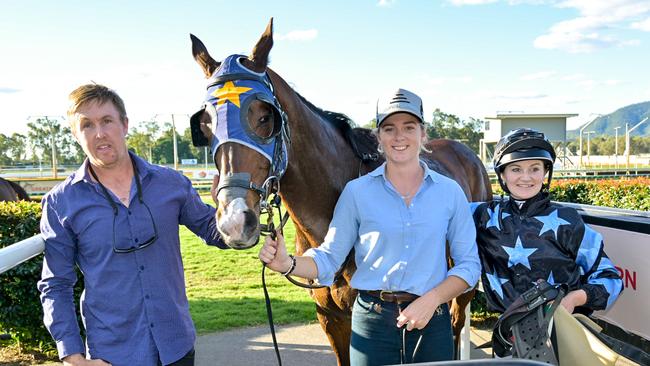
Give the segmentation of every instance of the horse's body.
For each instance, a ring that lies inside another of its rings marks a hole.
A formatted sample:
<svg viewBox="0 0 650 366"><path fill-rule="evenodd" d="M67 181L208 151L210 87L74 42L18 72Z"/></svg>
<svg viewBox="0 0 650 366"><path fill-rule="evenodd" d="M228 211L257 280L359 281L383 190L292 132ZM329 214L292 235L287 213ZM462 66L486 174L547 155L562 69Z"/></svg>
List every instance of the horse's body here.
<svg viewBox="0 0 650 366"><path fill-rule="evenodd" d="M286 114L290 132L290 138L288 166L280 184L282 200L296 227L296 253L301 254L308 249L319 246L323 242L338 198L347 182L369 171L373 168L364 164L354 151L352 145L362 141L354 141L349 124L338 115L325 112L313 106L298 94L278 75L266 67L266 60L272 44L272 22L258 43L248 61L251 69L257 72L267 72L273 86L275 96ZM351 327L351 310L357 292L348 285L355 270L353 255L349 255L333 285L326 288L309 290L317 306L317 315L337 357L339 365L349 365L349 350ZM433 140L426 145L433 153L421 156L436 170L454 179L459 183L470 201L487 201L491 195L490 184L483 165L473 152L464 145L450 140ZM244 150L250 150L242 145L226 143L217 150L215 161L222 177L234 172L250 172L251 181L259 186L265 179L269 164L261 155L256 156ZM193 54L208 77L220 66L209 55L201 42L193 38ZM474 293L468 293L454 301L452 308L454 335L458 335L465 319L464 309ZM245 198L249 208L256 208L259 218L259 198L250 191ZM230 203L220 193L217 197L219 208L218 215L225 215L224 211ZM253 157L245 159L240 156Z"/></svg>
<svg viewBox="0 0 650 366"><path fill-rule="evenodd" d="M10 201L29 200L29 196L26 192L21 186L14 182L6 180L0 176L0 201Z"/></svg>

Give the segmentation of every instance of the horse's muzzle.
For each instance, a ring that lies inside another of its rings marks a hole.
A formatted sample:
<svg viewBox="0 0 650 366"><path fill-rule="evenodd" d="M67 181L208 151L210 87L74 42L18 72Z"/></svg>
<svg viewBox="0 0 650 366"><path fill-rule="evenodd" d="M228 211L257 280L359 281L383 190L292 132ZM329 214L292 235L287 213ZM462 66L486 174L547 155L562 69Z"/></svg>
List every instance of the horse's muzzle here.
<svg viewBox="0 0 650 366"><path fill-rule="evenodd" d="M247 249L256 245L259 239L259 221L257 216L254 211L249 208L243 198L235 198L226 205L224 209L217 212L218 229L221 234L224 241L227 245L234 249Z"/></svg>

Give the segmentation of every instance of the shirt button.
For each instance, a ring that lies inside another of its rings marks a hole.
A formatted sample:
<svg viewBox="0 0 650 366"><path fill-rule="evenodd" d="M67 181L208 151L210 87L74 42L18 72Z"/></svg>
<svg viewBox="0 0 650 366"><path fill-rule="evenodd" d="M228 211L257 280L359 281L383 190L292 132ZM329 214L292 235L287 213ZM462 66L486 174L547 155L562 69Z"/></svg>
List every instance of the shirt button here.
<svg viewBox="0 0 650 366"><path fill-rule="evenodd" d="M408 249L409 247L409 245L405 245L405 248Z"/></svg>
<svg viewBox="0 0 650 366"><path fill-rule="evenodd" d="M147 294L146 296L145 294L145 299L149 299L150 297L151 296Z"/></svg>
<svg viewBox="0 0 650 366"><path fill-rule="evenodd" d="M145 267L142 265L139 267L141 271L143 271Z"/></svg>
<svg viewBox="0 0 650 366"><path fill-rule="evenodd" d="M406 223L406 226L410 226L410 223Z"/></svg>
<svg viewBox="0 0 650 366"><path fill-rule="evenodd" d="M140 242L139 241L136 237L134 241L136 242L134 243L136 243Z"/></svg>
<svg viewBox="0 0 650 366"><path fill-rule="evenodd" d="M131 215L132 213L130 209L128 212L128 215Z"/></svg>
<svg viewBox="0 0 650 366"><path fill-rule="evenodd" d="M154 323L150 323L150 327L153 328L154 327Z"/></svg>

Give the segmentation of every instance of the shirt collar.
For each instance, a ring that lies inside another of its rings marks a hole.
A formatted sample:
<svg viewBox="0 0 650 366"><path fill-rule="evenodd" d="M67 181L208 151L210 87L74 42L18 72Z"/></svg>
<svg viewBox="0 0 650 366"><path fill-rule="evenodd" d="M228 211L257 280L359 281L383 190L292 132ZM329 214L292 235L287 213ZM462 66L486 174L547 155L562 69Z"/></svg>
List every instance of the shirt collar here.
<svg viewBox="0 0 650 366"><path fill-rule="evenodd" d="M90 160L86 158L80 167L76 171L74 174L74 178L72 179L71 184L75 184L81 181L92 182L93 180L89 171L87 168ZM134 159L137 168L139 173L139 177L141 181L148 175L151 170L151 165L146 163L145 161L135 154L130 151L129 152L130 157Z"/></svg>
<svg viewBox="0 0 650 366"><path fill-rule="evenodd" d="M429 177L433 183L437 183L439 179L438 173L430 169L424 161L419 160L420 165L424 168L424 179ZM385 172L386 162L385 162L374 170L367 174L374 177L383 176L385 179Z"/></svg>

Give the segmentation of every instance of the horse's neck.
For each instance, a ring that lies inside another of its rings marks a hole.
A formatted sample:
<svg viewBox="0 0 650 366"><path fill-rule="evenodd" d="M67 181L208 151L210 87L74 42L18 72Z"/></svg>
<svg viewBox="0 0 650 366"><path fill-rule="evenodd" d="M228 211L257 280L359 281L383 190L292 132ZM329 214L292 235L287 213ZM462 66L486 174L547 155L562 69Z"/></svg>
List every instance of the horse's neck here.
<svg viewBox="0 0 650 366"><path fill-rule="evenodd" d="M324 238L337 200L345 184L354 177L359 163L348 144L335 127L323 120L307 106L289 86L276 74L271 74L278 99L288 117L290 132L289 164L281 185L283 199L298 229L303 232L309 242L310 246L319 245Z"/></svg>

